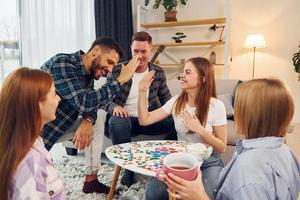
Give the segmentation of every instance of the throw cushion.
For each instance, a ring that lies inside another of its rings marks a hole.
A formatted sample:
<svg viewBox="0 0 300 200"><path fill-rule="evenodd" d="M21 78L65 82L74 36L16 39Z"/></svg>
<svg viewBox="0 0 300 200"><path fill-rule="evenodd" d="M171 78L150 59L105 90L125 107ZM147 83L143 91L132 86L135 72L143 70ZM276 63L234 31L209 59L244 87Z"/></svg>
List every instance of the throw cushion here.
<svg viewBox="0 0 300 200"><path fill-rule="evenodd" d="M218 99L222 101L224 104L225 105L226 113L227 118L229 118L233 116L234 112L232 104L232 98L233 98L232 94L228 94L230 93L226 94L222 94L218 95Z"/></svg>

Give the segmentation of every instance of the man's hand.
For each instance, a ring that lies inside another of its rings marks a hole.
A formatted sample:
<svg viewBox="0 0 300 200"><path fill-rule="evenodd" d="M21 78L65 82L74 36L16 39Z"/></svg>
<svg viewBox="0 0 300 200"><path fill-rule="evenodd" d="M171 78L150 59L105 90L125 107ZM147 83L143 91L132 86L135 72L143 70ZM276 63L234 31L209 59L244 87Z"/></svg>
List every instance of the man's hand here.
<svg viewBox="0 0 300 200"><path fill-rule="evenodd" d="M122 65L122 67L119 77L117 79L121 85L122 85L131 79L136 69L140 62L138 59L138 55L137 55L133 57L126 66Z"/></svg>
<svg viewBox="0 0 300 200"><path fill-rule="evenodd" d="M88 121L83 119L80 125L76 131L75 134L73 141L74 144L79 150L84 149L89 146L92 140L93 131L92 126L92 124Z"/></svg>
<svg viewBox="0 0 300 200"><path fill-rule="evenodd" d="M113 116L122 117L128 117L130 116L127 110L124 108L120 106L116 106L113 111Z"/></svg>

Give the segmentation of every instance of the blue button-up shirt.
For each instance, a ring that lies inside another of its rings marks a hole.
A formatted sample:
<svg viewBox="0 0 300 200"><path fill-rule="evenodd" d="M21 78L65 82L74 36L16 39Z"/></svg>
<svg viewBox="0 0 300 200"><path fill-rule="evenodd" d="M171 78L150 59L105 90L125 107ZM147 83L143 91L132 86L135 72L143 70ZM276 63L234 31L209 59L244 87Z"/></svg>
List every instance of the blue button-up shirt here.
<svg viewBox="0 0 300 200"><path fill-rule="evenodd" d="M300 186L300 166L297 159L288 147L284 143L284 139L277 137L263 137L265 138L260 138L244 140L239 140L237 143L237 149L232 159L220 174L218 190L216 199L228 200L231 199L247 200L251 199L255 200L266 199L271 200L280 199L289 200L296 200L299 194Z"/></svg>
<svg viewBox="0 0 300 200"><path fill-rule="evenodd" d="M80 114L82 117L89 116L96 120L98 107L105 105L110 98L121 90L119 82L115 79L103 85L100 89L94 90L94 84L93 75L87 75L85 69L82 58L83 51L79 51L72 54L58 54L49 59L41 68L42 70L51 74L56 88L56 91L61 98L56 113L56 119L45 125L42 131L42 136L44 140L45 146L49 151L56 142L74 123Z"/></svg>

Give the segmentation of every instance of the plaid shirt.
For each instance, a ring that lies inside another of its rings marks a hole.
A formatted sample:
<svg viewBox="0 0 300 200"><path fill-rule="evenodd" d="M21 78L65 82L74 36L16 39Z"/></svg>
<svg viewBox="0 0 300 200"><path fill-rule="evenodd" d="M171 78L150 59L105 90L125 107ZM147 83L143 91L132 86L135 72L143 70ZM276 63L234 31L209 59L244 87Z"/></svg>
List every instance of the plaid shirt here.
<svg viewBox="0 0 300 200"><path fill-rule="evenodd" d="M106 104L111 97L120 91L120 85L118 81L112 80L103 85L100 89L94 91L94 82L93 75L87 75L85 69L82 59L82 55L85 52L79 51L72 54L58 54L49 59L41 68L42 70L51 74L56 88L56 91L61 98L61 100L56 111L56 119L43 126L42 135L46 147L49 151L56 142L74 123L80 114L82 117L89 116L96 120L97 116L97 109L101 106Z"/></svg>
<svg viewBox="0 0 300 200"><path fill-rule="evenodd" d="M163 69L153 64L148 63L149 71L154 70L155 70L154 80L151 84L149 89L148 104L149 105L148 110L151 111L161 107L164 104L171 98L171 95L166 83L166 77ZM103 106L103 109L109 113L112 114L115 107L119 105L119 106L123 107L125 104L129 94L131 87L132 83L132 79L123 85L121 87L121 91L113 98L114 99ZM108 83L113 80L117 77L119 76L121 69L121 64L126 64L129 62L125 62L120 64L113 68L113 69L112 73L109 73L107 77L107 83Z"/></svg>

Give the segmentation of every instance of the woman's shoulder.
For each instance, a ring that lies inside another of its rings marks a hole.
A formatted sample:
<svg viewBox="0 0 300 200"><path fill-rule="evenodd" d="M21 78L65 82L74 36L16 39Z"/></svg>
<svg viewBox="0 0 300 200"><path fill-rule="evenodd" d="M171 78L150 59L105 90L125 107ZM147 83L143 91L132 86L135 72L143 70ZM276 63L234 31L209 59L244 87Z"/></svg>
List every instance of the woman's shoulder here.
<svg viewBox="0 0 300 200"><path fill-rule="evenodd" d="M179 97L178 93L177 95L172 96L170 100L172 99L173 100L177 100Z"/></svg>
<svg viewBox="0 0 300 200"><path fill-rule="evenodd" d="M168 103L171 104L169 103L174 104L175 103L179 96L180 95L175 95L173 96L168 100L166 104Z"/></svg>
<svg viewBox="0 0 300 200"><path fill-rule="evenodd" d="M37 173L35 172L44 167L46 162L47 162L45 156L35 149L33 148L31 148L25 156L18 166L17 170L20 171L28 171L28 170L32 172L32 174L33 174Z"/></svg>
<svg viewBox="0 0 300 200"><path fill-rule="evenodd" d="M216 98L212 97L210 102L210 106L211 106L216 109L225 109L225 107L224 103L220 100Z"/></svg>
<svg viewBox="0 0 300 200"><path fill-rule="evenodd" d="M224 106L224 103L220 100L214 97L211 97L211 99L210 103L213 104L223 104Z"/></svg>

